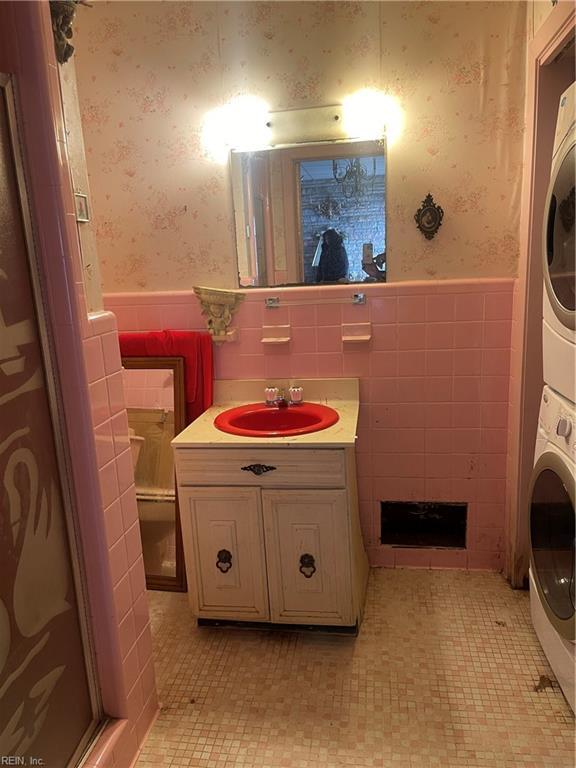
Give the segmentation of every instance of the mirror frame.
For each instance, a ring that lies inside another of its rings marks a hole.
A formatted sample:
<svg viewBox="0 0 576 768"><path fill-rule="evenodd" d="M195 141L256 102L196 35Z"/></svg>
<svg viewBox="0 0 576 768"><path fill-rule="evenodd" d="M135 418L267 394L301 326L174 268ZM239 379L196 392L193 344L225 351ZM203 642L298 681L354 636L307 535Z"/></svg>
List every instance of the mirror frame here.
<svg viewBox="0 0 576 768"><path fill-rule="evenodd" d="M122 366L127 369L135 369L172 370L173 374L174 398L174 424L175 436L186 427L184 378L185 366L184 357L158 357L121 357ZM175 477L174 483L175 495L175 538L176 560L176 572L175 576L150 575L146 573L146 588L152 590L187 592L187 586L183 547L177 482Z"/></svg>

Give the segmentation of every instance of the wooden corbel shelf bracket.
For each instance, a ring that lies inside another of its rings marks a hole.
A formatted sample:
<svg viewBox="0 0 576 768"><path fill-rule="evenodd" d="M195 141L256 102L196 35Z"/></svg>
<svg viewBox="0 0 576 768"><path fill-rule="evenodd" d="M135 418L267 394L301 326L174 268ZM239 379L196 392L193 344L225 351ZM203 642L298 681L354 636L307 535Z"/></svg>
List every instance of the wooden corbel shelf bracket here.
<svg viewBox="0 0 576 768"><path fill-rule="evenodd" d="M207 326L214 342L218 343L235 340L236 335L236 329L230 327L233 315L244 298L245 294L235 291L197 286L193 289L202 307L202 314L207 317Z"/></svg>

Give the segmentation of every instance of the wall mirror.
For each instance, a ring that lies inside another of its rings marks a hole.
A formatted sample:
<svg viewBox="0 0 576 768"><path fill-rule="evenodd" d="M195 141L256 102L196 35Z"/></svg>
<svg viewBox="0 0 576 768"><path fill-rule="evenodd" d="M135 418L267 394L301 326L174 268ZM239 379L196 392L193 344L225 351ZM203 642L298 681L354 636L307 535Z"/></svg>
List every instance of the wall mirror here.
<svg viewBox="0 0 576 768"><path fill-rule="evenodd" d="M386 273L386 149L383 141L337 141L285 146L253 152L231 151L230 161L235 220L239 281L240 286L310 285L384 281Z"/></svg>
<svg viewBox="0 0 576 768"><path fill-rule="evenodd" d="M144 564L148 588L175 591L186 591L186 583L175 473L171 441L185 426L184 361L181 357L122 357L125 396L128 418Z"/></svg>

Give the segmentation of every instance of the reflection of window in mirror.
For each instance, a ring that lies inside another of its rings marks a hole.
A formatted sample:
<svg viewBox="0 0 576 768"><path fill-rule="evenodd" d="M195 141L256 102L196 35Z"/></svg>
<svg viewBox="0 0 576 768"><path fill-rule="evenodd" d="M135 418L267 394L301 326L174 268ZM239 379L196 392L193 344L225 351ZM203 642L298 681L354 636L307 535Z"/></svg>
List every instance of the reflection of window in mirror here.
<svg viewBox="0 0 576 768"><path fill-rule="evenodd" d="M231 165L240 284L246 286L362 282L385 279L386 221L386 158L383 146L376 142L339 142L293 146L253 153L232 153Z"/></svg>

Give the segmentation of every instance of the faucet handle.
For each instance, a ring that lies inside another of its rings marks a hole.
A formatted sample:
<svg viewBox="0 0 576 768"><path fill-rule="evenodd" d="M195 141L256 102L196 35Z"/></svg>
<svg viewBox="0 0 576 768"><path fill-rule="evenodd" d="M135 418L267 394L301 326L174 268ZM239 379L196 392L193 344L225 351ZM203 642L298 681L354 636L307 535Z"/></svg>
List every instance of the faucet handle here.
<svg viewBox="0 0 576 768"><path fill-rule="evenodd" d="M289 388L289 393L290 403L293 405L301 404L303 400L303 388L300 386L293 386Z"/></svg>
<svg viewBox="0 0 576 768"><path fill-rule="evenodd" d="M266 405L275 405L279 395L279 391L277 387L265 387L265 401Z"/></svg>

